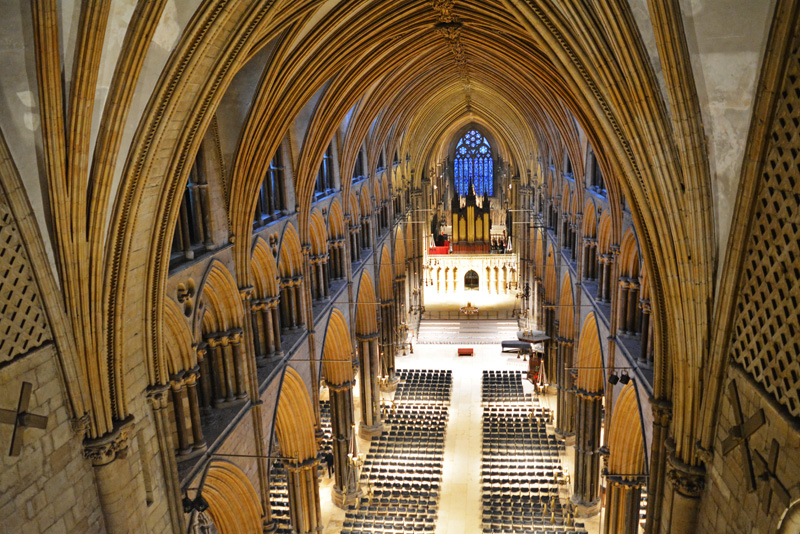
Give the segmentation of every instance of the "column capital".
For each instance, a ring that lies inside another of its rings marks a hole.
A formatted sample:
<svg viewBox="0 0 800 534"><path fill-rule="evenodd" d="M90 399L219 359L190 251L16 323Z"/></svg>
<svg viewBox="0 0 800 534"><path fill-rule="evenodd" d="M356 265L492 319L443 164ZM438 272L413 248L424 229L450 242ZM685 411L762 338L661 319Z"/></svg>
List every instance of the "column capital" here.
<svg viewBox="0 0 800 534"><path fill-rule="evenodd" d="M112 431L99 438L91 440L84 440L83 449L84 458L91 460L94 467L98 467L110 464L117 458L125 458L127 455L130 438L133 428L133 417L131 414L123 421L117 423Z"/></svg>
<svg viewBox="0 0 800 534"><path fill-rule="evenodd" d="M239 288L240 297L244 302L253 298L255 289L254 286L250 285L251 286L247 286Z"/></svg>
<svg viewBox="0 0 800 534"><path fill-rule="evenodd" d="M670 438L665 443L665 447L668 451L667 464L667 478L675 490L680 494L689 498L699 499L705 487L705 469L701 466L694 466L687 464L677 457L675 453L675 446L674 441Z"/></svg>
<svg viewBox="0 0 800 534"><path fill-rule="evenodd" d="M165 384L166 385L151 386L148 388L146 397L151 409L156 410L156 411L167 407L169 400L169 386Z"/></svg>

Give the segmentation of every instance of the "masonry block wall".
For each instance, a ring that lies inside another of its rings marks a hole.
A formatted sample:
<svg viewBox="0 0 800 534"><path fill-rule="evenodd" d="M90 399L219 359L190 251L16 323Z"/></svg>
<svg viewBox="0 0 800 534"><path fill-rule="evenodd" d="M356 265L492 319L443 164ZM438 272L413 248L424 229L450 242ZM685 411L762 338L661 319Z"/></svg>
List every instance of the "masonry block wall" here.
<svg viewBox="0 0 800 534"><path fill-rule="evenodd" d="M777 483L788 492L790 503L800 498L800 423L781 408L738 366L730 365L726 373L725 392L720 404L720 413L712 461L708 467L707 489L702 498L700 520L701 532L765 534L778 532L778 523L789 505L775 490ZM737 409L728 390L730 382L735 382L744 422L763 409L766 422L746 439L738 442L735 448L724 454L723 444L738 424ZM773 443L777 443L777 464L767 467L768 474L764 472L759 455L769 464L771 450L776 449ZM751 465L756 486L752 489L748 480Z"/></svg>
<svg viewBox="0 0 800 534"><path fill-rule="evenodd" d="M0 408L16 410L22 382L30 382L33 386L28 412L49 417L46 430L26 429L23 434L23 447L20 455L15 457L8 456L11 432L9 427L4 427L0 444L0 532L25 534L88 533L100 533L105 531L91 464L83 458L82 433L73 431L65 403L55 347L50 343L0 368Z"/></svg>

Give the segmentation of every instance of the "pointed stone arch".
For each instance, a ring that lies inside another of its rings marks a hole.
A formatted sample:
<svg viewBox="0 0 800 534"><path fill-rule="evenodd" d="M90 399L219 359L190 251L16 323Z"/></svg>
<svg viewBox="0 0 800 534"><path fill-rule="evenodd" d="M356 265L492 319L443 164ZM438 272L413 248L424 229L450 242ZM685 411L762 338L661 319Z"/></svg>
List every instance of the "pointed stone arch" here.
<svg viewBox="0 0 800 534"><path fill-rule="evenodd" d="M638 250L638 245L635 233L633 229L629 228L624 235L620 247L620 276L633 277L639 278L640 270L640 264Z"/></svg>
<svg viewBox="0 0 800 534"><path fill-rule="evenodd" d="M634 380L624 386L614 406L609 430L608 445L609 450L606 500L606 514L604 520L603 533L634 532L638 529L641 495L646 467L646 458L640 408Z"/></svg>
<svg viewBox="0 0 800 534"><path fill-rule="evenodd" d="M205 350L198 351L193 343L191 332L188 324L178 305L174 300L167 298L165 302L164 319L164 332L170 343L166 343L165 352L169 377L170 393L168 403L171 415L169 424L173 447L179 459L185 459L203 451L206 447L200 416L201 401L198 386L202 387L203 376L200 369L208 367L204 360ZM173 451L161 451L162 461L168 465L176 460L165 457ZM167 426L163 418L155 417L156 426Z"/></svg>
<svg viewBox="0 0 800 534"><path fill-rule="evenodd" d="M229 331L241 327L243 323L243 313L241 300L236 282L230 272L224 264L218 260L214 260L208 267L199 291L198 301L203 302L203 308L200 312L203 335Z"/></svg>
<svg viewBox="0 0 800 534"><path fill-rule="evenodd" d="M329 285L328 262L329 255L328 242L328 233L322 214L319 209L314 209L311 214L311 248L308 260L310 268L311 278L311 293L315 299L320 300L328 297L329 293Z"/></svg>
<svg viewBox="0 0 800 534"><path fill-rule="evenodd" d="M230 462L219 460L212 460L203 484L202 495L209 504L207 512L220 534L259 534L263 533L262 520L262 509L258 494L251 482L240 468Z"/></svg>
<svg viewBox="0 0 800 534"><path fill-rule="evenodd" d="M576 500L584 507L593 510L599 506L599 473L600 469L599 454L601 443L601 421L604 381L603 363L598 329L593 311L586 318L582 326L576 361L578 372L575 387L577 400L576 407L576 431L575 484Z"/></svg>
<svg viewBox="0 0 800 534"><path fill-rule="evenodd" d="M255 355L263 365L268 358L279 356L282 352L280 333L279 301L280 295L280 279L276 262L269 245L260 236L254 245L251 260L251 266L254 285L254 294L250 304L251 319L253 324Z"/></svg>
<svg viewBox="0 0 800 534"><path fill-rule="evenodd" d="M590 393L602 393L604 389L604 368L600 340L594 312L590 312L582 324L576 364L578 368L576 387L579 391Z"/></svg>
<svg viewBox="0 0 800 534"><path fill-rule="evenodd" d="M304 381L294 368L286 366L279 396L274 425L277 438L287 471L290 515L293 531L304 534L310 533L321 529L321 511L319 497L318 465L314 410Z"/></svg>
<svg viewBox="0 0 800 534"><path fill-rule="evenodd" d="M335 308L330 315L324 341L323 356L323 372L326 381L329 385L340 386L354 379L352 360L352 343L348 326L343 313Z"/></svg>
<svg viewBox="0 0 800 534"><path fill-rule="evenodd" d="M293 277L301 274L303 261L302 254L302 250L298 235L293 225L289 222L284 230L279 253L279 270L282 277L287 278Z"/></svg>
<svg viewBox="0 0 800 534"><path fill-rule="evenodd" d="M328 244L328 230L321 212L319 209L314 209L311 213L311 253L314 255L318 255L327 254Z"/></svg>
<svg viewBox="0 0 800 534"><path fill-rule="evenodd" d="M618 330L631 335L638 334L641 328L640 297L641 284L640 277L642 269L639 258L638 246L635 231L631 228L624 234L620 249L619 282L617 302Z"/></svg>
<svg viewBox="0 0 800 534"><path fill-rule="evenodd" d="M328 231L331 239L341 239L345 237L345 224L341 204L337 198L330 204L328 219Z"/></svg>
<svg viewBox="0 0 800 534"><path fill-rule="evenodd" d="M305 384L302 378L294 368L287 366L285 372L279 396L275 424L275 431L280 447L282 456L293 460L299 464L315 458L317 451L315 435L313 407Z"/></svg>
<svg viewBox="0 0 800 534"><path fill-rule="evenodd" d="M263 238L259 237L256 240L253 250L251 261L251 266L253 274L254 287L255 291L254 295L256 299L263 299L275 297L279 296L279 289L278 285L279 277L277 266L269 246Z"/></svg>
<svg viewBox="0 0 800 534"><path fill-rule="evenodd" d="M183 370L191 369L197 365L197 353L192 347L193 341L190 329L177 303L169 298L165 298L164 331L169 343L165 344L167 359L167 370L170 376L174 375Z"/></svg>
<svg viewBox="0 0 800 534"><path fill-rule="evenodd" d="M297 232L292 224L287 224L282 237L278 258L278 269L281 277L280 286L281 291L280 298L280 313L282 329L294 329L303 328L305 324L303 297L302 293L303 281L303 255Z"/></svg>
<svg viewBox="0 0 800 534"><path fill-rule="evenodd" d="M338 198L331 203L328 218L329 248L329 253L330 277L335 280L346 278L345 250L346 252L346 228L341 206Z"/></svg>
<svg viewBox="0 0 800 534"><path fill-rule="evenodd" d="M394 264L396 268L396 277L405 276L406 249L404 232L402 226L398 226L394 240L394 251L395 259Z"/></svg>
<svg viewBox="0 0 800 534"><path fill-rule="evenodd" d="M381 254L379 276L379 294L382 307L384 303L389 303L393 297L393 291L394 273L388 244L384 244Z"/></svg>
<svg viewBox="0 0 800 534"><path fill-rule="evenodd" d="M202 335L200 350L205 353L201 361L200 378L202 405L207 408L211 406L218 407L235 402L245 402L247 395L247 368L243 338L243 310L241 298L233 276L219 260L214 260L209 266L203 281L198 299L203 305L199 318Z"/></svg>
<svg viewBox="0 0 800 534"><path fill-rule="evenodd" d="M359 372L359 380L361 399L361 425L360 432L363 438L381 433L383 426L381 421L380 402L380 392L378 388L378 378L380 370L380 353L378 345L379 332L378 327L378 307L374 284L369 273L364 271L359 285L356 318L356 336L358 347L360 363Z"/></svg>
<svg viewBox="0 0 800 534"><path fill-rule="evenodd" d="M575 312L572 281L570 273L566 272L562 278L559 300L558 317L558 355L557 370L558 406L556 426L562 435L570 435L574 433L574 379L572 374L574 338L575 334L574 324Z"/></svg>
<svg viewBox="0 0 800 534"><path fill-rule="evenodd" d="M355 381L352 358L352 343L349 329L344 316L340 310L334 309L330 315L324 341L323 356L323 373L329 390L335 478L332 499L336 505L343 507L354 501L358 493L357 483L346 476L348 472L348 455L351 451L352 441L355 436L354 428L355 422L353 395L352 391Z"/></svg>

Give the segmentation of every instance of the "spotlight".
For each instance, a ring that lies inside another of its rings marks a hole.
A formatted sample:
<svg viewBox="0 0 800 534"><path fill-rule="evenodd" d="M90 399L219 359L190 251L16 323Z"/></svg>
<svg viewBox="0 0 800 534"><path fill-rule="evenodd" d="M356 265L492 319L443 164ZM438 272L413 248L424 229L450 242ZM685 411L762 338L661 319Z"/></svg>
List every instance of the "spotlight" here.
<svg viewBox="0 0 800 534"><path fill-rule="evenodd" d="M206 511L210 506L208 502L204 499L202 495L198 492L194 500L190 499L187 494L183 496L182 503L184 513L188 514L195 510L201 513Z"/></svg>
<svg viewBox="0 0 800 534"><path fill-rule="evenodd" d="M206 511L209 507L209 503L201 496L203 495L198 494L194 501L194 507L197 511L201 513Z"/></svg>
<svg viewBox="0 0 800 534"><path fill-rule="evenodd" d="M627 373L623 373L619 378L620 383L622 383L624 385L628 384L630 382L631 378Z"/></svg>
<svg viewBox="0 0 800 534"><path fill-rule="evenodd" d="M619 377L615 374L612 373L609 377L608 379L608 383L612 385L616 385L620 380L620 377Z"/></svg>

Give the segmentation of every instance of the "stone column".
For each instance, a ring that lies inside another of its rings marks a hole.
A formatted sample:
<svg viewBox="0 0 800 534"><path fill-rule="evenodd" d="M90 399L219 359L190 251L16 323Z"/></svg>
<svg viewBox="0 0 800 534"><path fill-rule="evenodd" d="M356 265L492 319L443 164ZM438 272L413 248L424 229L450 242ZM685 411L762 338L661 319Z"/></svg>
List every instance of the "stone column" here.
<svg viewBox="0 0 800 534"><path fill-rule="evenodd" d="M585 237L583 239L583 250L582 275L584 279L591 279L591 263L590 265L591 257L590 251L591 247L591 238Z"/></svg>
<svg viewBox="0 0 800 534"><path fill-rule="evenodd" d="M234 357L231 342L231 338L226 334L219 338L220 345L219 350L222 362L222 381L224 392L224 396L220 400L224 399L225 403L235 400L234 389L234 378L235 374L234 365Z"/></svg>
<svg viewBox="0 0 800 534"><path fill-rule="evenodd" d="M169 514L172 534L184 534L186 530L185 517L182 511L179 480L177 470L177 462L175 456L168 410L168 386L151 386L147 392L147 400L152 412L163 478L165 485L164 490L167 501L167 507ZM87 456L99 456L102 463L104 454L94 448ZM113 532L110 527L106 524L107 532Z"/></svg>
<svg viewBox="0 0 800 534"><path fill-rule="evenodd" d="M623 333L629 333L627 327L627 313L628 301L629 279L625 277L619 277L619 284L617 304L617 320L618 330Z"/></svg>
<svg viewBox="0 0 800 534"><path fill-rule="evenodd" d="M622 477L610 474L607 478L606 507L602 530L603 534L637 534L639 530L639 518L642 483L640 479L636 477ZM692 532L690 531L675 531L679 532Z"/></svg>
<svg viewBox="0 0 800 534"><path fill-rule="evenodd" d="M627 308L627 317L625 318L628 332L632 335L635 335L638 331L637 319L638 313L639 289L639 285L636 280L631 280L628 288L627 301L628 299Z"/></svg>
<svg viewBox="0 0 800 534"><path fill-rule="evenodd" d="M584 517L594 515L600 511L599 489L601 433L601 413L603 392L576 391L577 403L575 429L575 437L574 493L571 501L578 506L578 515Z"/></svg>
<svg viewBox="0 0 800 534"><path fill-rule="evenodd" d="M226 388L224 358L222 343L223 338L209 337L207 341L208 348L206 357L210 359L209 366L212 390L210 398L210 403L215 407L225 400L228 392Z"/></svg>
<svg viewBox="0 0 800 534"><path fill-rule="evenodd" d="M288 464L287 468L289 507L293 534L316 534L324 528L321 522L321 509L319 497L318 460L315 458L299 464Z"/></svg>
<svg viewBox="0 0 800 534"><path fill-rule="evenodd" d="M323 298L327 299L330 295L330 286L329 263L330 259L326 257L323 262L321 266L323 285Z"/></svg>
<svg viewBox="0 0 800 534"><path fill-rule="evenodd" d="M396 316L393 300L381 302L382 314L381 312L382 321L380 326L381 332L383 363L383 367L386 371L385 377L387 382L384 388L385 391L393 391L396 387L399 380L396 376L395 336L397 330L397 326L395 322Z"/></svg>
<svg viewBox="0 0 800 534"><path fill-rule="evenodd" d="M304 305L302 297L302 292L303 276L298 276L293 279L294 284L293 286L295 301L295 310L297 319L297 326L302 329L305 325L304 310Z"/></svg>
<svg viewBox="0 0 800 534"><path fill-rule="evenodd" d="M84 441L84 457L92 462L106 532L110 534L126 534L134 532L142 532L146 530L142 513L144 506L131 504L139 502L141 486L137 482L137 477L140 472L138 466L134 467L129 456L129 445L133 432L133 419L130 415L126 420L117 423L112 431L99 438ZM163 411L164 399L159 399L159 410ZM172 455L172 443L168 452ZM139 450L140 456L144 452Z"/></svg>
<svg viewBox="0 0 800 534"><path fill-rule="evenodd" d="M558 370L557 391L557 395L558 409L556 413L556 431L564 437L570 436L574 434L574 417L575 409L574 378L572 370L567 368L572 366L572 362L573 340L561 337L558 337L558 361L557 366Z"/></svg>
<svg viewBox="0 0 800 534"><path fill-rule="evenodd" d="M283 354L281 343L281 336L280 315L278 311L279 300L271 300L269 304L269 314L272 320L272 329L274 349L273 356L278 357L282 356Z"/></svg>
<svg viewBox="0 0 800 534"><path fill-rule="evenodd" d="M250 313L252 326L254 350L257 359L261 364L267 355L266 344L264 338L263 316L261 312L265 306L264 302L253 300L250 305Z"/></svg>
<svg viewBox="0 0 800 534"><path fill-rule="evenodd" d="M192 427L191 429L192 437L192 447L195 451L207 448L204 438L200 416L200 408L199 404L196 384L199 377L197 368L195 367L185 376L184 383L186 388L189 407L189 414Z"/></svg>
<svg viewBox="0 0 800 534"><path fill-rule="evenodd" d="M667 453L666 472L662 499L660 529L661 534L678 533L688 533L697 532L700 503L700 497L705 486L705 469L701 466L691 466L676 457L674 444L670 438L665 441L665 452Z"/></svg>
<svg viewBox="0 0 800 534"><path fill-rule="evenodd" d="M361 425L359 431L360 436L366 440L383 432L383 424L381 420L380 401L380 393L377 380L380 367L378 348L378 332L365 336L357 335L360 359L359 376L361 403Z"/></svg>
<svg viewBox="0 0 800 534"><path fill-rule="evenodd" d="M611 282L613 270L613 254L606 254L606 260L603 275L603 302L611 302L612 296L611 286Z"/></svg>
<svg viewBox="0 0 800 534"><path fill-rule="evenodd" d="M553 384L557 384L558 368L557 370L558 345L556 341L556 336L555 305L550 303L544 303L545 325L545 333L551 338L545 344L545 370L548 383Z"/></svg>
<svg viewBox="0 0 800 534"><path fill-rule="evenodd" d="M234 370L234 394L236 399L240 400L247 397L247 389L246 382L248 374L245 361L246 353L244 349L243 336L243 330L241 328L233 330L230 337L231 352Z"/></svg>
<svg viewBox="0 0 800 534"><path fill-rule="evenodd" d="M672 416L672 405L667 399L658 399L651 397L650 402L653 414L653 429L650 462L650 477L647 487L648 495L645 534L658 534L661 520L666 470L667 451L665 446L669 431L669 426Z"/></svg>
<svg viewBox="0 0 800 534"><path fill-rule="evenodd" d="M203 410L210 410L214 399L212 379L211 366L208 344L204 343L197 347L197 356L200 373L200 405Z"/></svg>
<svg viewBox="0 0 800 534"><path fill-rule="evenodd" d="M597 294L597 301L604 301L604 281L605 277L604 275L606 268L606 255L600 255L597 260L598 276L596 284Z"/></svg>
<svg viewBox="0 0 800 534"><path fill-rule="evenodd" d="M638 364L648 364L648 346L650 342L650 321L651 307L649 299L640 299L640 303L642 310L642 314L641 329L642 333L641 342L641 351L638 357Z"/></svg>
<svg viewBox="0 0 800 534"><path fill-rule="evenodd" d="M170 389L176 429L178 440L177 455L187 455L192 449L190 445L186 423L186 414L184 406L185 391L182 371L170 378Z"/></svg>
<svg viewBox="0 0 800 534"><path fill-rule="evenodd" d="M359 474L349 472L353 468L348 456L352 448L352 443L355 438L354 428L355 424L353 394L353 382L347 382L339 385L329 384L331 412L331 420L333 443L334 469L334 485L332 493L332 501L339 507L345 509L356 501L360 494L358 484Z"/></svg>

